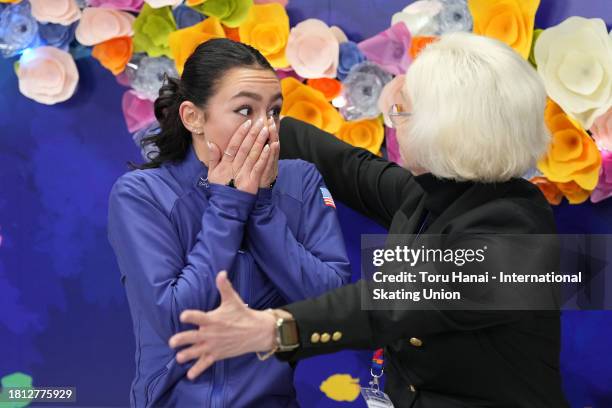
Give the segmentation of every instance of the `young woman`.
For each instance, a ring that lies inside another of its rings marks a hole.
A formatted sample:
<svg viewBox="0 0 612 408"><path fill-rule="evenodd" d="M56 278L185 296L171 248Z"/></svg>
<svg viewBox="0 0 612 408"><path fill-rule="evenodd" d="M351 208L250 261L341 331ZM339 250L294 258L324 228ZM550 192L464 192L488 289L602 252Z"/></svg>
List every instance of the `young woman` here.
<svg viewBox="0 0 612 408"><path fill-rule="evenodd" d="M149 162L119 178L112 189L109 206L109 239L117 257L133 320L136 343L136 376L132 384L131 403L135 407L166 406L192 407L297 406L293 382L293 371L289 364L273 359L259 361L254 354L220 362L204 375L194 380L185 376L191 365L179 363L168 343L170 336L187 327L179 322L179 315L186 309L212 310L221 301L214 281L219 271L226 270L235 287L249 307L256 309L275 308L297 300L315 296L345 284L351 275L338 222L321 177L313 165L297 160L278 161L280 149L277 130L282 101L281 88L274 70L260 53L251 47L225 39L215 39L200 45L186 62L181 79L168 79L155 103L155 110L162 132L145 139L144 144L153 144L158 151Z"/></svg>

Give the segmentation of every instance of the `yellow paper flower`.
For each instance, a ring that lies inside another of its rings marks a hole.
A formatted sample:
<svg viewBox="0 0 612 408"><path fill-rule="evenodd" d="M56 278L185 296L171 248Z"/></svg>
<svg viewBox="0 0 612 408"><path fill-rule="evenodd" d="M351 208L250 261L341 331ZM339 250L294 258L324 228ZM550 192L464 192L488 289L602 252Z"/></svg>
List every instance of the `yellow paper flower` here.
<svg viewBox="0 0 612 408"><path fill-rule="evenodd" d="M278 68L286 68L289 64L285 56L285 50L289 34L289 19L284 7L277 3L271 3L269 4L254 5L250 10L247 19L239 26L239 35L242 42L252 46L261 52L268 60L273 67Z"/></svg>
<svg viewBox="0 0 612 408"><path fill-rule="evenodd" d="M494 38L499 40L507 44L520 54L523 58L527 59L530 52L533 34L535 15L541 0L468 0L468 7L473 17L474 33Z"/></svg>
<svg viewBox="0 0 612 408"><path fill-rule="evenodd" d="M146 52L150 57L171 56L169 45L169 34L176 30L176 24L170 7L154 8L146 2L134 23L134 30L135 34L133 39L135 52Z"/></svg>
<svg viewBox="0 0 612 408"><path fill-rule="evenodd" d="M338 138L354 146L366 149L375 154L379 154L382 143L384 139L384 129L381 120L377 118L375 119L369 119L344 122L341 128L336 134Z"/></svg>
<svg viewBox="0 0 612 408"><path fill-rule="evenodd" d="M172 56L175 62L178 73L182 74L185 63L189 56L193 53L197 46L213 38L225 38L225 33L219 20L213 17L209 17L201 22L192 26L172 32L169 37L169 44Z"/></svg>
<svg viewBox="0 0 612 408"><path fill-rule="evenodd" d="M595 143L586 132L567 116L555 102L549 99L545 113L545 121L552 135L552 142L547 153L538 163L539 170L550 180L557 183L568 183L573 181L582 189L591 191L597 185L602 159ZM563 193L564 189L558 185ZM576 188L570 191L575 192Z"/></svg>
<svg viewBox="0 0 612 408"><path fill-rule="evenodd" d="M281 115L295 118L311 124L324 130L330 133L335 133L339 131L343 123L343 119L339 112L327 101L323 93L309 86L303 84L294 78L288 77L281 81L282 92L284 100Z"/></svg>
<svg viewBox="0 0 612 408"><path fill-rule="evenodd" d="M0 3L8 3L15 4L20 2L22 0L0 0Z"/></svg>
<svg viewBox="0 0 612 408"><path fill-rule="evenodd" d="M572 181L565 183L555 183L561 192L568 200L570 204L580 204L584 202L590 197L591 191L583 188L579 186L576 182Z"/></svg>

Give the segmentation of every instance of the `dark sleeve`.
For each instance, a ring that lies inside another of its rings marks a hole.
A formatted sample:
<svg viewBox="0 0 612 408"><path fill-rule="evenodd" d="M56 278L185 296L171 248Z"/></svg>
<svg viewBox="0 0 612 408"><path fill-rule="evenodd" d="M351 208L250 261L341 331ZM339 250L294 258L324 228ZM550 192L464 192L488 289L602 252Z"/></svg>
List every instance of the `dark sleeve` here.
<svg viewBox="0 0 612 408"><path fill-rule="evenodd" d="M354 147L311 125L286 116L281 122L280 131L281 159L301 159L315 164L333 196L352 208L388 228L394 215L409 193L421 193L421 189L414 180L410 172L394 163L379 157L361 148Z"/></svg>

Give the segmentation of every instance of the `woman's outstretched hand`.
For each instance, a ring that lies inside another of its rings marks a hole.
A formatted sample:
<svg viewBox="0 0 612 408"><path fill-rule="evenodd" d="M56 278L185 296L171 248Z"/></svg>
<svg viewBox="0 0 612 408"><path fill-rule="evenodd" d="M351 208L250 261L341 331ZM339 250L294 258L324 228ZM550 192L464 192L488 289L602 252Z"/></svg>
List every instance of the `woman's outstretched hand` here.
<svg viewBox="0 0 612 408"><path fill-rule="evenodd" d="M186 347L177 353L176 358L177 362L182 364L192 360L197 360L193 366L188 370L187 376L191 381L217 361L253 352L264 352L274 349L276 341L276 319L274 313L269 311L257 311L248 308L233 287L227 276L227 272L223 271L216 276L216 282L221 298L221 305L216 309L209 312L204 312L196 310L185 310L180 317L181 322L200 326L196 329L185 331L177 334L170 338L169 343L171 348Z"/></svg>
<svg viewBox="0 0 612 408"><path fill-rule="evenodd" d="M208 179L211 183L220 184L228 184L232 178L237 189L252 194L256 194L261 182L262 176L267 167L271 153L270 147L267 143L269 135L268 126L263 120L259 120L251 126L250 120L240 126L230 140L226 149L223 153L216 144L208 141L208 159Z"/></svg>

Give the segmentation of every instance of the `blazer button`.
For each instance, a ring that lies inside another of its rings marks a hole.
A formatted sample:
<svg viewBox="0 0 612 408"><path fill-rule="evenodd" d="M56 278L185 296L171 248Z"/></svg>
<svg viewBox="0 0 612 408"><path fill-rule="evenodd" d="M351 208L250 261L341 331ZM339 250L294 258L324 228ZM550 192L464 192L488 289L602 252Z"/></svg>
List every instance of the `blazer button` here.
<svg viewBox="0 0 612 408"><path fill-rule="evenodd" d="M321 335L321 339L320 339L322 343L326 343L329 342L331 337L329 333L324 333Z"/></svg>
<svg viewBox="0 0 612 408"><path fill-rule="evenodd" d="M411 337L409 341L412 346L417 347L421 347L423 344L422 340L419 339L415 337Z"/></svg>
<svg viewBox="0 0 612 408"><path fill-rule="evenodd" d="M311 335L311 337L310 339L312 344L318 343L321 337L319 333L315 332Z"/></svg>
<svg viewBox="0 0 612 408"><path fill-rule="evenodd" d="M342 333L339 331L337 331L333 333L332 338L333 341L339 341L342 337Z"/></svg>
<svg viewBox="0 0 612 408"><path fill-rule="evenodd" d="M416 389L414 385L412 384L410 384L409 387L410 391L414 393L416 392Z"/></svg>

